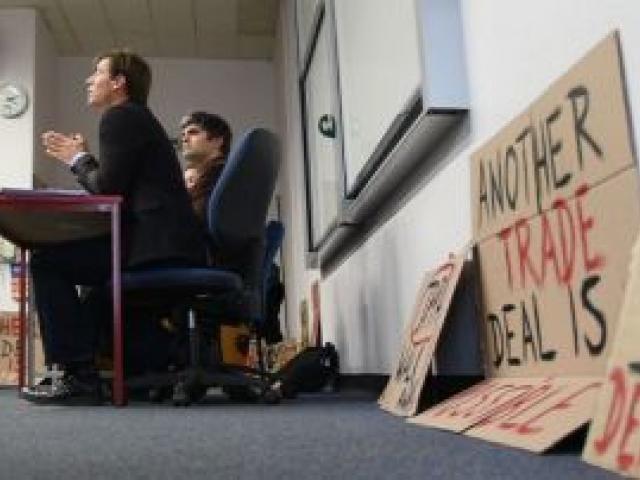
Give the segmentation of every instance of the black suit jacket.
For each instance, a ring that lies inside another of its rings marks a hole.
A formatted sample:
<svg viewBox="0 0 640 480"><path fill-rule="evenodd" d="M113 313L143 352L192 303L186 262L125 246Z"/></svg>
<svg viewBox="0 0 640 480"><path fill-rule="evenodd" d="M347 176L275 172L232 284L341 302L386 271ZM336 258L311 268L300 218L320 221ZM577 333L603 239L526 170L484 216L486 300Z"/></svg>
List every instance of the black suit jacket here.
<svg viewBox="0 0 640 480"><path fill-rule="evenodd" d="M130 102L109 108L101 117L99 129L99 160L88 154L81 157L72 168L80 183L90 192L96 194L117 194L123 196L122 221L122 244L123 264L129 267L161 262L172 262L203 263L205 256L205 240L198 226L184 182L182 172L174 150L165 131L147 107Z"/></svg>

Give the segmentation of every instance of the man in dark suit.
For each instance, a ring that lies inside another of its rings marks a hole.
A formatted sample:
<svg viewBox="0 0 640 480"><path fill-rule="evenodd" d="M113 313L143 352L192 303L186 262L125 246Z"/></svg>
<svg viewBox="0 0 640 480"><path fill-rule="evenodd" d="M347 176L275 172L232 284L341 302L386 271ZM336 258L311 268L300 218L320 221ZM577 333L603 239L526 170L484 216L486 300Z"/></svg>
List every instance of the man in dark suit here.
<svg viewBox="0 0 640 480"><path fill-rule="evenodd" d="M78 134L68 135L50 131L43 134L43 143L48 155L66 164L88 192L95 194L117 194L122 196L122 263L125 268L134 268L153 265L195 265L205 262L205 242L192 209L175 152L163 128L146 106L151 80L150 67L140 56L126 51L111 51L96 58L93 72L86 81L89 106L102 113L99 129L99 158L91 155L82 136ZM61 404L92 403L99 400L99 382L94 363L97 339L97 321L101 312L87 311L78 297L76 285L104 285L110 277L110 240L104 237L64 244L33 252L31 266L36 306L41 329L46 363L60 365L65 374L47 390L37 388L22 393L24 397L35 402Z"/></svg>

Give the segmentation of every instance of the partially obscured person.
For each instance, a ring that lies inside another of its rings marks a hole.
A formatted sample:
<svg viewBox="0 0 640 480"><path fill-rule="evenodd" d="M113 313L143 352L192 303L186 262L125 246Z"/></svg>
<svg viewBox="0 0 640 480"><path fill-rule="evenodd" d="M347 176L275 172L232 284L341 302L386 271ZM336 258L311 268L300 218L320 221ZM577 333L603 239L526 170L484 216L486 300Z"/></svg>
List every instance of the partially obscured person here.
<svg viewBox="0 0 640 480"><path fill-rule="evenodd" d="M185 116L181 122L181 139L182 153L187 164L187 170L195 169L195 179L193 184L189 189L193 207L198 218L205 224L207 201L222 171L228 155L232 140L232 132L227 122L218 115L200 111L196 111Z"/></svg>

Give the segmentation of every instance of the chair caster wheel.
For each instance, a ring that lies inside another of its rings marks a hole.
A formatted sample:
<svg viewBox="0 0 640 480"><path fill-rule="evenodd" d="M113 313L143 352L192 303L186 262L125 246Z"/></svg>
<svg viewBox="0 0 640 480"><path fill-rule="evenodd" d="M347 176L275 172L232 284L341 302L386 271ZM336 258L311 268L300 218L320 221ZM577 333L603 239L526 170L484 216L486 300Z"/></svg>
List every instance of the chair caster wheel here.
<svg viewBox="0 0 640 480"><path fill-rule="evenodd" d="M174 406L188 406L201 400L206 396L207 390L206 386L198 384L190 384L186 382L180 381L173 386L172 402Z"/></svg>
<svg viewBox="0 0 640 480"><path fill-rule="evenodd" d="M198 403L206 397L208 388L203 385L195 385L190 388L189 396L192 403Z"/></svg>
<svg viewBox="0 0 640 480"><path fill-rule="evenodd" d="M277 391L282 398L290 400L297 398L297 393L294 387L288 383L284 383L280 380L278 380L271 385L270 389Z"/></svg>
<svg viewBox="0 0 640 480"><path fill-rule="evenodd" d="M273 405L281 403L282 396L279 390L272 388L268 388L263 392L262 397L263 401L267 404Z"/></svg>
<svg viewBox="0 0 640 480"><path fill-rule="evenodd" d="M187 391L183 382L177 382L173 389L172 400L172 404L178 407L183 406L185 407L190 405L191 399L187 392Z"/></svg>
<svg viewBox="0 0 640 480"><path fill-rule="evenodd" d="M235 402L244 403L250 403L254 402L260 398L260 392L254 391L251 387L243 385L224 385L222 388L223 393L227 395L231 401Z"/></svg>
<svg viewBox="0 0 640 480"><path fill-rule="evenodd" d="M152 403L161 403L171 395L171 390L166 387L155 387L149 389L148 394L148 400Z"/></svg>
<svg viewBox="0 0 640 480"><path fill-rule="evenodd" d="M113 397L113 391L110 382L100 381L100 386L99 386L101 398L106 399L112 399ZM126 394L125 397L126 399Z"/></svg>

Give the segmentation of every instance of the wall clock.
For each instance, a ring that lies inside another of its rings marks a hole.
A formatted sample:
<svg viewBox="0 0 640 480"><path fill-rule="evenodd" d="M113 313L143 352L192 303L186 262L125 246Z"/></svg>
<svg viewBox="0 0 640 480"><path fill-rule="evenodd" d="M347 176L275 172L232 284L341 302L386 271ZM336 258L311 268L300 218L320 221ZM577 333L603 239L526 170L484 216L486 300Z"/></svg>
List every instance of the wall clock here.
<svg viewBox="0 0 640 480"><path fill-rule="evenodd" d="M20 116L27 110L28 104L28 96L26 91L21 87L12 83L7 82L3 83L0 83L0 115L4 118L15 118Z"/></svg>

